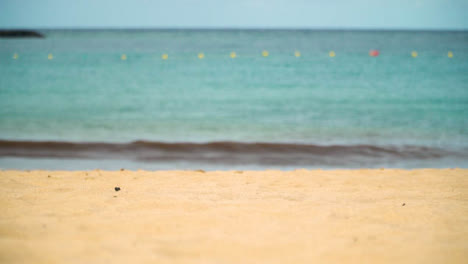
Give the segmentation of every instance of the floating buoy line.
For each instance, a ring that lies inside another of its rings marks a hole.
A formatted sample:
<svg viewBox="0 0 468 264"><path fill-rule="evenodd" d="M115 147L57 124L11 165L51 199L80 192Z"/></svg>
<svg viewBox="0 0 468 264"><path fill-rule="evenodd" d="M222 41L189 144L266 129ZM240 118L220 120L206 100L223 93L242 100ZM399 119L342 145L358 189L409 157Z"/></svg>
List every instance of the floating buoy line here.
<svg viewBox="0 0 468 264"><path fill-rule="evenodd" d="M371 57L378 57L380 54L379 50L373 49L369 51L368 55ZM234 59L238 57L238 55L234 50L227 55L232 59ZM261 56L265 58L270 56L270 54L268 50L264 50L261 52ZM293 54L294 57L299 58L303 56L299 50L295 50ZM327 55L331 58L333 58L337 56L336 52L332 50L330 50ZM416 59L419 55L417 51L413 50L412 52L411 50L410 56ZM205 57L205 53L201 52L200 51L197 55L198 60L199 59L204 59ZM161 59L164 60L168 60L170 56L166 53L165 53L161 55ZM447 57L449 58L453 58L455 54L451 51L447 51ZM128 57L127 56L126 54L122 54L121 53L120 58L122 61L126 61ZM18 53L14 53L12 57L15 60L19 59L19 55ZM47 57L48 60L53 60L54 58L53 54L49 53Z"/></svg>

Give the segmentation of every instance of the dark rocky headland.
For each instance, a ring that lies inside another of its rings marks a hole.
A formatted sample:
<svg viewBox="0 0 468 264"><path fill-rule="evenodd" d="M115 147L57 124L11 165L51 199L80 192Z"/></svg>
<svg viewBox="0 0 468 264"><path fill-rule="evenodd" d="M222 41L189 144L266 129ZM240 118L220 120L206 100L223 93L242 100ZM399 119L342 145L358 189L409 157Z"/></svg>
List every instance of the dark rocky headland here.
<svg viewBox="0 0 468 264"><path fill-rule="evenodd" d="M43 37L45 36L40 33L34 31L28 30L0 30L0 38L45 38Z"/></svg>

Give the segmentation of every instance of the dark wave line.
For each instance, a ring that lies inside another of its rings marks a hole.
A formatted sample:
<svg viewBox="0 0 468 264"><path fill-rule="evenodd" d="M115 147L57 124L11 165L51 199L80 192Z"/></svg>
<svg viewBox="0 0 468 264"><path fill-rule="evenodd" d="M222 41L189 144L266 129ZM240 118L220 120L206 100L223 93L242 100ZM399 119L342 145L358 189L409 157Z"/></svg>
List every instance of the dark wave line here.
<svg viewBox="0 0 468 264"><path fill-rule="evenodd" d="M441 158L466 154L443 149L421 146L386 146L364 145L322 145L260 142L256 143L232 142L184 143L175 143L140 141L125 143L84 142L80 143L53 141L18 141L0 140L0 157L59 158L94 159L122 159L152 162L177 161L186 162L214 162L232 164L259 164L292 165L336 164L338 159L340 164L367 162L376 160L427 159Z"/></svg>

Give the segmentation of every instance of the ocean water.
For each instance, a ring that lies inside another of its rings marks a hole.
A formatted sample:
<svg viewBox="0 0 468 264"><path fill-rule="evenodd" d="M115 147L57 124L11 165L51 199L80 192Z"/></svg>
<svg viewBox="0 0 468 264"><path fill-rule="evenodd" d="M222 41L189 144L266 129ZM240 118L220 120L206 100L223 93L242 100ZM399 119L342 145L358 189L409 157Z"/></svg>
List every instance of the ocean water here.
<svg viewBox="0 0 468 264"><path fill-rule="evenodd" d="M0 168L88 169L93 168L117 169L123 166L128 168L165 169L297 168L416 167L468 167L468 32L263 30L44 30L45 39L0 39ZM367 55L372 48L381 52L377 58ZM335 51L336 57L329 57L329 51ZM416 50L418 57L412 57L411 52ZM268 51L268 57L262 56L262 51ZM235 58L230 57L231 52L237 53ZM205 54L203 59L198 58L199 53Z"/></svg>

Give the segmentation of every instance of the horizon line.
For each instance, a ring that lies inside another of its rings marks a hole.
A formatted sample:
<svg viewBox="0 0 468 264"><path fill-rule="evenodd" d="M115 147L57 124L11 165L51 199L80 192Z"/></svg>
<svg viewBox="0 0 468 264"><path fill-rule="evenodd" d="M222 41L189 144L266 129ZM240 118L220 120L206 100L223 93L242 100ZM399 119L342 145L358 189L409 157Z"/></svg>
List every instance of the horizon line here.
<svg viewBox="0 0 468 264"><path fill-rule="evenodd" d="M204 30L208 31L213 30L213 31L220 30L234 30L257 31L278 31L282 30L299 31L390 31L418 31L435 32L439 31L462 32L467 32L468 28L382 28L360 27L0 27L0 30L70 30L83 31L87 30L91 31L116 30L144 31L148 30Z"/></svg>

